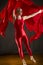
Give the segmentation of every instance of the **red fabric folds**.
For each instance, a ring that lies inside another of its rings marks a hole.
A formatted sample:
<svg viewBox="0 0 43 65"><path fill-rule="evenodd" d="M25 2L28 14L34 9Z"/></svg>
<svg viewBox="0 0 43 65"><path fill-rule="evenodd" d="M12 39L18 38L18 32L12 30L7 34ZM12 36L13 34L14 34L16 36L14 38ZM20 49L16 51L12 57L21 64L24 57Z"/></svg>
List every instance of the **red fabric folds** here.
<svg viewBox="0 0 43 65"><path fill-rule="evenodd" d="M8 25L8 20L12 23L13 23L12 12L13 10L19 7L21 7L23 10L23 15L29 15L34 13L40 10L41 9L43 9L43 6L40 6L40 7L36 5L31 1L33 0L17 0L19 1L13 0L8 0L8 2L5 7L5 9L4 7L0 14L0 20L1 18L0 27L0 31L5 32ZM35 35L34 35L30 38L30 42L31 42L35 39L38 39L42 33L43 31L43 13L42 13L38 15L25 21L26 26L28 30L36 32L35 33ZM4 24L3 22L4 19ZM1 33L0 32L0 34L1 34Z"/></svg>
<svg viewBox="0 0 43 65"><path fill-rule="evenodd" d="M8 15L7 8L5 9L3 9L1 16L0 27L0 35L3 37L5 37L5 32L8 25ZM4 12L4 13L3 14L3 12Z"/></svg>

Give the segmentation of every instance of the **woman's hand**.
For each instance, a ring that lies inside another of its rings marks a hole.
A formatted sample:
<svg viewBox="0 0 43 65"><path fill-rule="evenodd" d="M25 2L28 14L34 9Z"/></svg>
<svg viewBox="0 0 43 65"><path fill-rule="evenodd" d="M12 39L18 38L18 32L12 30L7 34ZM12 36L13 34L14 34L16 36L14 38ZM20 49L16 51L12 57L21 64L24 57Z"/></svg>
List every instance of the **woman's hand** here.
<svg viewBox="0 0 43 65"><path fill-rule="evenodd" d="M42 13L43 11L43 10L39 10L39 13Z"/></svg>

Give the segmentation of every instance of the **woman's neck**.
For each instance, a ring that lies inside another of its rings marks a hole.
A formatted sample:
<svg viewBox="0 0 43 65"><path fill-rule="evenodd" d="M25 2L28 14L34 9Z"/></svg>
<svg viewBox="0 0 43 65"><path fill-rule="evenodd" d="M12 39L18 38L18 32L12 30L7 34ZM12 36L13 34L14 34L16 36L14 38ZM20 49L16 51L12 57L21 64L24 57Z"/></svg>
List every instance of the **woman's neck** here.
<svg viewBox="0 0 43 65"><path fill-rule="evenodd" d="M19 19L23 18L19 15L16 17Z"/></svg>

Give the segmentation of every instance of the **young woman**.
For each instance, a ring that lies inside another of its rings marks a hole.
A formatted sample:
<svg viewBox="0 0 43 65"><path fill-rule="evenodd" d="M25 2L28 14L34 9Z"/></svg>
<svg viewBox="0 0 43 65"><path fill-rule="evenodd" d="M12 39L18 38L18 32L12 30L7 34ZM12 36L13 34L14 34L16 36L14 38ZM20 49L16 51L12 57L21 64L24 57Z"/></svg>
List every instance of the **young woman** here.
<svg viewBox="0 0 43 65"><path fill-rule="evenodd" d="M42 12L43 12L42 10L40 10L37 12L31 15L27 16L22 16L22 9L21 8L17 8L16 11L14 9L13 14L13 19L15 30L15 39L18 49L19 54L22 61L23 65L27 65L25 59L24 61L24 56L22 48L22 40L24 40L24 44L28 53L29 56L30 54L30 60L32 60L35 64L36 62L36 61L33 56L32 53L31 49L28 43L28 39L26 34L24 30L24 26L25 20L29 19L29 18L33 17Z"/></svg>

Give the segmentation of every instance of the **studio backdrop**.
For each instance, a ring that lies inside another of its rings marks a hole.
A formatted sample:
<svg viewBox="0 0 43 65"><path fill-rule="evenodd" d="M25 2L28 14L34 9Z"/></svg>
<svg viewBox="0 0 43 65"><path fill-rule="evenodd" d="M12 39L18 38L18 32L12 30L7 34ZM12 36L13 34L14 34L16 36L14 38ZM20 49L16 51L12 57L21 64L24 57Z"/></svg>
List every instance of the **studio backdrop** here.
<svg viewBox="0 0 43 65"><path fill-rule="evenodd" d="M4 39L1 35L0 38L0 55L5 54L14 54L18 53L18 51L16 43L14 39L14 35L15 31L14 33L15 29L14 31L14 25L13 24L9 22L8 25L8 26L5 33L6 35L6 37ZM33 41L31 45L29 42L31 48L33 52L33 54L43 54L43 34L42 34L39 39ZM7 0L0 0L0 11L4 8L7 3ZM28 38L32 36L34 34L33 30L31 33L26 27L26 25L24 25L24 28L28 37ZM43 6L43 0L32 0L36 5ZM22 46L23 44L23 49L24 53L27 53L25 47L23 43Z"/></svg>

